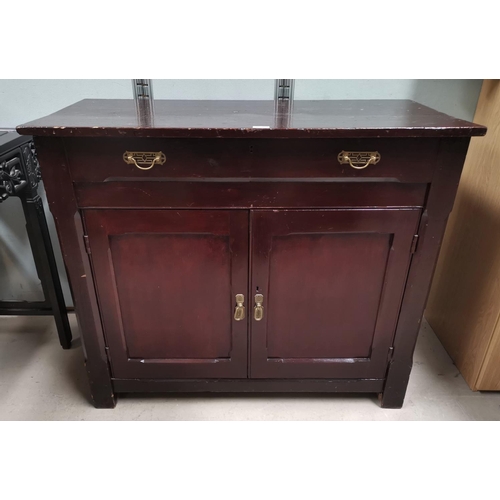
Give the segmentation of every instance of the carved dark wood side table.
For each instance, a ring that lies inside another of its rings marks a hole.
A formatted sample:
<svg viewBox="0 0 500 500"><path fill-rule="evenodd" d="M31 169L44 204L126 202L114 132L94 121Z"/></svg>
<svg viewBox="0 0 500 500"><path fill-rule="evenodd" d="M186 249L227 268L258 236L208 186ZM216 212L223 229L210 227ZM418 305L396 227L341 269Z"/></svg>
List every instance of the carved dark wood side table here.
<svg viewBox="0 0 500 500"><path fill-rule="evenodd" d="M45 300L36 302L20 301L0 301L0 315L54 315L61 346L65 349L70 349L72 337L63 295L42 201L38 192L38 187L41 176L31 137L21 136L14 132L0 132L0 204L12 196L18 197L21 201L26 221L26 227L38 275L41 282Z"/></svg>

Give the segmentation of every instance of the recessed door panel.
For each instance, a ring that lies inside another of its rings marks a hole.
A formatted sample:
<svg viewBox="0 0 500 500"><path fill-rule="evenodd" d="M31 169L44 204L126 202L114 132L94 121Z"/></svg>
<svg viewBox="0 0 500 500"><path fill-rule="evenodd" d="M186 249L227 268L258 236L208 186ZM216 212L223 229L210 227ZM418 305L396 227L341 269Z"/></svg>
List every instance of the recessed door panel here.
<svg viewBox="0 0 500 500"><path fill-rule="evenodd" d="M279 236L273 239L270 266L270 284L268 298L268 356L274 358L368 358L370 355L375 323L379 306L388 256L388 251L391 235L363 233L355 234L312 234ZM337 331L347 333L344 335L324 335L334 324Z"/></svg>

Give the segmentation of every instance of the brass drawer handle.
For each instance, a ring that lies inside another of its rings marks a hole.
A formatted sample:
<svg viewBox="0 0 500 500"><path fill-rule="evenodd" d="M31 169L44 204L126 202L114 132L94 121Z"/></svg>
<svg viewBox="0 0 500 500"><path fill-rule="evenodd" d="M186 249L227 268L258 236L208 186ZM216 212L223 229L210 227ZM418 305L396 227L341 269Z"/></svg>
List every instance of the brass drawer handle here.
<svg viewBox="0 0 500 500"><path fill-rule="evenodd" d="M239 294L235 295L236 305L234 313L234 319L237 321L243 320L245 317L244 296L243 294Z"/></svg>
<svg viewBox="0 0 500 500"><path fill-rule="evenodd" d="M131 164L135 165L139 169L144 170L148 170L152 168L156 164L164 164L166 160L164 153L160 151L158 152L132 152L126 151L123 155L123 159L127 164Z"/></svg>
<svg viewBox="0 0 500 500"><path fill-rule="evenodd" d="M338 154L338 160L340 164L349 164L352 168L357 169L362 169L367 168L371 164L376 164L380 161L381 157L380 153L376 151L374 152L363 152L343 151Z"/></svg>
<svg viewBox="0 0 500 500"><path fill-rule="evenodd" d="M263 295L259 293L257 293L254 298L255 302L254 311L254 317L255 321L259 321L263 319L264 308L262 304L263 304Z"/></svg>

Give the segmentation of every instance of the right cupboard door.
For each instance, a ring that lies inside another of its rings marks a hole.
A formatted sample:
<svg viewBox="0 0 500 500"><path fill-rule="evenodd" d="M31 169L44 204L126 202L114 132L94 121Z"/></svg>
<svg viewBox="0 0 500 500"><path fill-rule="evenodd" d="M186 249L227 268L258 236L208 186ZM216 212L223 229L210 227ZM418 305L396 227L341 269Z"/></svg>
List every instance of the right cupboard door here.
<svg viewBox="0 0 500 500"><path fill-rule="evenodd" d="M351 209L347 210L252 211L251 292L249 299L251 341L250 377L256 378L385 378L389 352L392 343L411 256L411 249L421 212L417 209Z"/></svg>

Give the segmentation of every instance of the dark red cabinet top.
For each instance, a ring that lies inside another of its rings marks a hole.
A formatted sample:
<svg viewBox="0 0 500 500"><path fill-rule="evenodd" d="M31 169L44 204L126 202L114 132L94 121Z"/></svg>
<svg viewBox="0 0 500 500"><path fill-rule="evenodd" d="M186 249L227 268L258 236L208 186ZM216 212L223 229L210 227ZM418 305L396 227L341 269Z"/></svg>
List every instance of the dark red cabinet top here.
<svg viewBox="0 0 500 500"><path fill-rule="evenodd" d="M132 136L141 137L232 138L341 138L396 137L465 137L486 135L486 127L452 117L410 100L373 100L295 101L287 120L278 119L273 101L227 101L159 100L154 102L154 116L145 121L143 116L137 114L134 100L112 99L85 99L53 114L17 127L18 133L38 136L123 137Z"/></svg>

